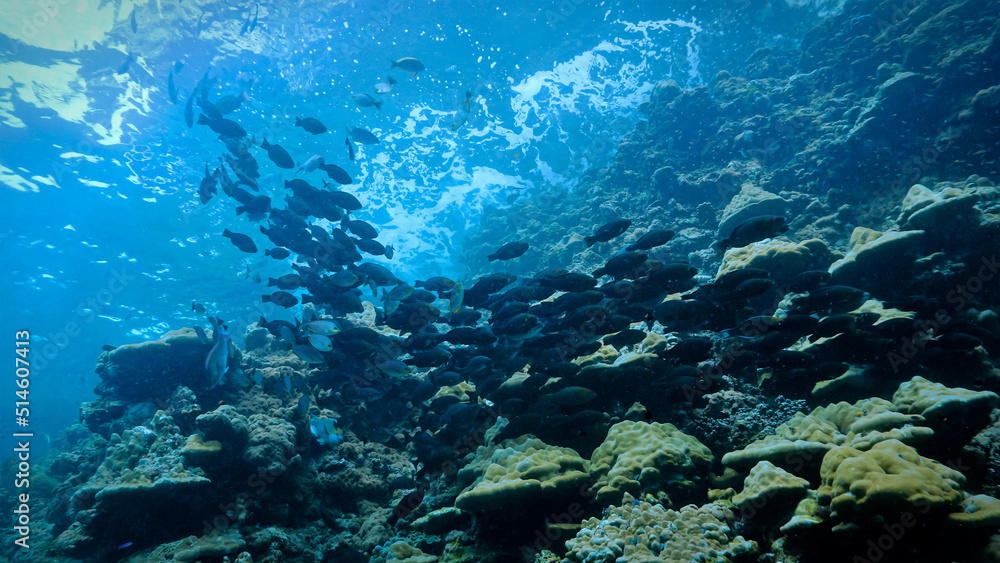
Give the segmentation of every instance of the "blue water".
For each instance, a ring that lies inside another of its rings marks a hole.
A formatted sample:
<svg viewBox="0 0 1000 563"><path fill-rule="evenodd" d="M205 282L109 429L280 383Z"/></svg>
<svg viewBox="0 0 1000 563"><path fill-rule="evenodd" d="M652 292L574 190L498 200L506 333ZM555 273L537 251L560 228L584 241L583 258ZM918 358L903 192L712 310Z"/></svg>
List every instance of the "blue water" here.
<svg viewBox="0 0 1000 563"><path fill-rule="evenodd" d="M0 191L6 219L0 228L3 345L10 353L15 329L32 331L31 431L53 438L77 418L80 403L92 399L97 379L92 369L102 346L144 341L204 320L189 307L196 300L221 317L243 323L257 319L262 286L247 271L265 278L288 273L287 263L240 252L219 234L226 228L251 235L262 249L271 247L251 221L234 215L235 202L221 194L203 206L196 192L206 164L214 168L225 147L207 127L184 124L183 105L205 71L212 77L211 99L241 92L240 79L252 78L251 100L231 116L259 142L264 137L287 148L298 163L317 153L347 169L356 182L347 188L365 204L355 216L377 225L381 242L395 246L395 258L385 262L404 281L444 274L461 280L467 273L463 235L476 227L483 206L500 206L549 186L572 187L583 170L608 161L618 140L642 117L636 110L656 81L671 78L686 86L701 84L707 72L698 43L699 20L686 8L659 1L490 3L449 1L260 3L256 29L240 36L254 3L147 2L52 2L47 11L35 3L4 0L0 36ZM379 111L350 103L352 93L370 92L389 75L389 59L417 56L428 69L415 76L393 69L397 83ZM260 148L252 149L261 166L260 188L280 206L283 180L294 176L273 166ZM363 126L381 137L379 146L357 146L357 161L347 160L343 126ZM468 89L475 97L469 122L455 133L449 126ZM315 137L292 125L296 116L319 118L332 132ZM178 104L167 99L167 75L177 62ZM14 427L10 416L0 417L0 432L6 441ZM304 176L318 185L321 171ZM126 73L116 73L132 55ZM137 32L129 25L134 7Z"/></svg>

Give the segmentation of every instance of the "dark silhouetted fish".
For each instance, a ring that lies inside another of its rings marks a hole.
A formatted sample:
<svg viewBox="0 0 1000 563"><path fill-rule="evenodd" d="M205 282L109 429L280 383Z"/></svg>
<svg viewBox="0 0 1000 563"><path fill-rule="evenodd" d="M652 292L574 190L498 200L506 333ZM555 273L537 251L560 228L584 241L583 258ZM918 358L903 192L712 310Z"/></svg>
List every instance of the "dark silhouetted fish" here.
<svg viewBox="0 0 1000 563"><path fill-rule="evenodd" d="M281 247L277 247L265 251L264 254L273 258L278 259L284 259L290 257L290 252L286 249Z"/></svg>
<svg viewBox="0 0 1000 563"><path fill-rule="evenodd" d="M262 295L262 302L268 303L269 302L285 308L289 308L298 304L298 299L293 295L284 291L276 291L269 295Z"/></svg>
<svg viewBox="0 0 1000 563"><path fill-rule="evenodd" d="M327 174L329 178L340 184L344 185L353 183L351 176L342 168L333 164L328 164L321 158L319 162L318 168L322 170Z"/></svg>
<svg viewBox="0 0 1000 563"><path fill-rule="evenodd" d="M617 279L631 272L647 260L648 254L637 252L624 252L614 256L602 267L594 271L593 278L598 278L604 275L609 275Z"/></svg>
<svg viewBox="0 0 1000 563"><path fill-rule="evenodd" d="M251 101L245 90L239 94L235 95L228 95L221 98L215 102L215 106L220 114L225 115L233 112L240 108L244 101Z"/></svg>
<svg viewBox="0 0 1000 563"><path fill-rule="evenodd" d="M325 125L317 119L309 117L303 118L296 117L295 119L294 126L297 126L314 135L317 135L328 131Z"/></svg>
<svg viewBox="0 0 1000 563"><path fill-rule="evenodd" d="M648 232L641 237L634 243L626 247L626 251L649 250L656 247L664 245L672 239L675 233L672 229L657 229Z"/></svg>
<svg viewBox="0 0 1000 563"><path fill-rule="evenodd" d="M378 100L366 93L362 93L360 94L355 94L350 96L351 101L356 105L360 107L369 107L373 106L380 110L383 103L382 101Z"/></svg>
<svg viewBox="0 0 1000 563"><path fill-rule="evenodd" d="M728 248L733 247L739 248L767 238L772 238L788 230L788 226L785 218L781 216L764 215L751 218L737 225L728 237L713 244L714 249L721 254Z"/></svg>
<svg viewBox="0 0 1000 563"><path fill-rule="evenodd" d="M258 216L268 212L270 209L271 200L269 196L262 195L253 198L253 199L242 206L238 206L236 209L236 214L239 215L244 213L248 213L252 216Z"/></svg>
<svg viewBox="0 0 1000 563"><path fill-rule="evenodd" d="M275 286L282 290L293 290L299 288L303 282L298 274L288 274L276 279L274 278L269 278L267 285L269 287Z"/></svg>
<svg viewBox="0 0 1000 563"><path fill-rule="evenodd" d="M245 137L247 133L240 125L233 121L225 118L211 119L203 113L198 119L198 124L207 125L214 131L222 136L237 139Z"/></svg>
<svg viewBox="0 0 1000 563"><path fill-rule="evenodd" d="M394 61L390 59L390 69L397 68L406 72L410 72L415 76L418 72L422 71L426 68L422 62L415 58L411 57L405 57Z"/></svg>
<svg viewBox="0 0 1000 563"><path fill-rule="evenodd" d="M506 243L502 246L494 253L487 256L489 262L500 260L502 261L514 259L524 254L527 250L529 246L527 242L519 241Z"/></svg>
<svg viewBox="0 0 1000 563"><path fill-rule="evenodd" d="M627 219L618 219L601 226L594 235L585 237L585 241L588 248L598 242L607 242L622 234L628 229L631 224L631 220Z"/></svg>
<svg viewBox="0 0 1000 563"><path fill-rule="evenodd" d="M259 11L259 4L255 4L253 12L248 12L247 18L242 27L240 33L241 36L247 33L251 33L255 28Z"/></svg>
<svg viewBox="0 0 1000 563"><path fill-rule="evenodd" d="M288 169L294 168L294 162L288 152L279 145L271 144L264 137L262 140L261 147L267 151L269 158L274 164L281 168Z"/></svg>
<svg viewBox="0 0 1000 563"><path fill-rule="evenodd" d="M355 127L348 130L350 137L356 142L368 145L377 144L380 142L378 137L369 131L359 127Z"/></svg>
<svg viewBox="0 0 1000 563"><path fill-rule="evenodd" d="M250 237L246 235L232 232L225 228L223 235L231 240L234 245L240 250L247 253L257 253L257 247Z"/></svg>
<svg viewBox="0 0 1000 563"><path fill-rule="evenodd" d="M355 159L355 154L353 146L350 141L350 136L348 135L345 139L345 143L347 146L349 150L349 160L354 161Z"/></svg>

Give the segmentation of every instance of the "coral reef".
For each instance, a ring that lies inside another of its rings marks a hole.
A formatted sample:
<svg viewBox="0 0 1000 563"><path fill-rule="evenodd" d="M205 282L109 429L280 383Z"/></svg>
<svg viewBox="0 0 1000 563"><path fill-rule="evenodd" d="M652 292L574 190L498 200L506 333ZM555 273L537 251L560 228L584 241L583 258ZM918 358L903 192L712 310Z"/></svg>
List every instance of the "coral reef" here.
<svg viewBox="0 0 1000 563"><path fill-rule="evenodd" d="M593 563L609 561L648 561L679 562L710 560L730 563L755 560L758 545L736 534L731 527L732 513L721 504L711 504L700 507L689 505L677 510L666 509L661 505L640 501L625 492L622 505L609 507L605 518L591 518L583 522L583 527L576 537L567 541L567 553L563 563Z"/></svg>

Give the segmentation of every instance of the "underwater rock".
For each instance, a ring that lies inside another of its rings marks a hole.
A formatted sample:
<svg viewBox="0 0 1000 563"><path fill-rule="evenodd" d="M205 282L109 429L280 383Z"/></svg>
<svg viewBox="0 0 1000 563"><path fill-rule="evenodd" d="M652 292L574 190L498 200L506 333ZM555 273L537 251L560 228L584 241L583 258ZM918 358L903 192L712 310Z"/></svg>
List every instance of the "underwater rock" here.
<svg viewBox="0 0 1000 563"><path fill-rule="evenodd" d="M732 271L749 268L761 269L770 272L777 286L782 287L803 272L811 270L826 270L841 255L832 251L824 241L813 238L799 243L776 240L755 243L745 247L728 249L725 254L719 267L716 278Z"/></svg>
<svg viewBox="0 0 1000 563"><path fill-rule="evenodd" d="M702 506L689 505L676 510L638 500L625 492L621 506L611 506L604 518L591 518L584 521L578 535L566 542L566 560L575 563L589 563L601 561L659 561L665 563L685 563L693 561L715 561L719 563L732 563L743 560L751 560L758 550L757 544L738 535L731 525L735 518L733 512L718 502Z"/></svg>
<svg viewBox="0 0 1000 563"><path fill-rule="evenodd" d="M187 469L180 452L185 442L170 417L159 411L148 426L127 430L120 436L112 435L105 459L86 483L76 490L69 502L74 518L80 526L72 526L55 540L55 545L66 553L73 553L99 545L118 545L128 541L140 545L152 545L191 533L201 528L200 519L208 517L212 500L212 482L198 469ZM146 526L150 518L159 524L155 527ZM175 515L184 513L186 518L178 520Z"/></svg>
<svg viewBox="0 0 1000 563"><path fill-rule="evenodd" d="M696 439L683 433L671 424L640 421L622 421L611 427L605 440L591 455L590 470L596 481L597 500L604 504L619 502L625 493L641 494L664 491L676 502L681 501L693 492L693 481L697 481L711 465L713 458L711 451Z"/></svg>
<svg viewBox="0 0 1000 563"><path fill-rule="evenodd" d="M736 226L754 217L769 215L784 216L789 207L789 202L780 197L751 184L744 184L738 193L730 201L723 211L718 228L720 238L726 238Z"/></svg>
<svg viewBox="0 0 1000 563"><path fill-rule="evenodd" d="M455 506L460 509L479 513L501 510L516 504L556 498L574 493L590 479L587 471L589 464L572 449L550 446L533 437L523 436L516 439L504 441L500 446L480 446L475 454L474 460L459 471L458 478L460 484L469 483L456 499Z"/></svg>
<svg viewBox="0 0 1000 563"><path fill-rule="evenodd" d="M103 397L123 399L130 402L138 402L153 399L166 399L176 386L185 385L192 388L205 389L209 384L204 365L211 345L201 343L194 330L185 328L168 332L158 340L120 346L111 351L98 362L95 370L102 380L95 392Z"/></svg>
<svg viewBox="0 0 1000 563"><path fill-rule="evenodd" d="M834 283L843 284L889 292L899 287L899 283L911 267L913 259L922 255L926 232L921 230L884 233L858 226L851 235L849 250L843 258L833 263L829 269Z"/></svg>
<svg viewBox="0 0 1000 563"><path fill-rule="evenodd" d="M786 471L766 461L762 461L753 467L745 480L743 490L732 498L732 502L739 507L762 506L767 503L769 513L779 513L783 510L789 509L806 496L809 489L809 482Z"/></svg>
<svg viewBox="0 0 1000 563"><path fill-rule="evenodd" d="M191 536L172 542L161 545L148 554L137 554L134 558L130 558L126 561L142 561L148 563L168 563L173 562L192 563L209 559L237 555L246 550L246 542L240 537L214 532L205 536Z"/></svg>
<svg viewBox="0 0 1000 563"><path fill-rule="evenodd" d="M390 546L386 551L384 559L385 563L435 563L439 560L437 556L429 555L417 548L403 541L397 541Z"/></svg>
<svg viewBox="0 0 1000 563"><path fill-rule="evenodd" d="M854 126L847 136L848 140L855 141L882 136L899 120L900 113L917 110L926 102L925 95L930 86L930 80L925 76L911 72L898 72L878 87L872 97L868 98L856 119Z"/></svg>
<svg viewBox="0 0 1000 563"><path fill-rule="evenodd" d="M761 461L768 461L787 470L794 470L797 475L812 478L823 455L836 446L847 445L858 448L867 448L878 442L888 439L904 440L908 443L917 444L930 439L934 433L932 429L920 426L924 419L918 415L901 413L893 403L878 398L860 400L853 404L841 402L813 409L808 415L799 412L786 423L779 426L773 434L756 441L745 448L725 454L722 459L723 465L743 472L747 471Z"/></svg>
<svg viewBox="0 0 1000 563"><path fill-rule="evenodd" d="M218 441L229 446L238 453L242 451L249 441L250 431L248 420L233 407L229 405L223 405L208 413L196 417L196 424L199 431L205 436L206 440Z"/></svg>
<svg viewBox="0 0 1000 563"><path fill-rule="evenodd" d="M821 469L822 484L818 490L820 503L831 507L831 518L841 522L833 530L849 530L854 520L871 520L890 517L907 512L927 518L949 512L959 506L964 497L962 490L965 478L961 473L935 461L921 456L913 448L895 440L888 440L875 445L866 452L844 446L834 448L825 455Z"/></svg>
<svg viewBox="0 0 1000 563"><path fill-rule="evenodd" d="M975 190L961 189L947 186L934 192L921 184L915 184L908 191L902 202L902 210L896 222L905 230L924 230L930 232L945 232L978 224L980 213L974 208L979 199Z"/></svg>

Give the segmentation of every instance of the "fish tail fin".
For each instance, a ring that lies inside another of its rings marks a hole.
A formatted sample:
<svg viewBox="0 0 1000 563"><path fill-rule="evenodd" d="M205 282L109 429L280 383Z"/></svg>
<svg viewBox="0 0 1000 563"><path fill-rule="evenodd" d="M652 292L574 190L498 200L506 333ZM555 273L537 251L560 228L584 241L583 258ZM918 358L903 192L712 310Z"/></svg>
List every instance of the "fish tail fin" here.
<svg viewBox="0 0 1000 563"><path fill-rule="evenodd" d="M203 125L208 125L210 122L207 117L203 114L199 114L198 118L197 123Z"/></svg>
<svg viewBox="0 0 1000 563"><path fill-rule="evenodd" d="M495 261L497 259L497 255L495 254L491 254L487 256L489 262Z"/></svg>
<svg viewBox="0 0 1000 563"><path fill-rule="evenodd" d="M372 104L378 109L376 110L381 110L381 107L383 103L383 101L377 101Z"/></svg>
<svg viewBox="0 0 1000 563"><path fill-rule="evenodd" d="M246 212L246 206L237 206L236 209L236 214L239 215L244 214L242 213Z"/></svg>
<svg viewBox="0 0 1000 563"><path fill-rule="evenodd" d="M392 77L392 76L388 76L387 79L387 83L391 85L399 84L397 83L399 82Z"/></svg>
<svg viewBox="0 0 1000 563"><path fill-rule="evenodd" d="M261 297L261 301L264 303L269 303L272 301L270 295L262 295Z"/></svg>
<svg viewBox="0 0 1000 563"><path fill-rule="evenodd" d="M268 278L267 288L268 287L269 287L277 285L278 281L276 279L272 278Z"/></svg>
<svg viewBox="0 0 1000 563"><path fill-rule="evenodd" d="M596 237L592 236L588 236L584 237L586 245L589 248L594 244L597 242Z"/></svg>
<svg viewBox="0 0 1000 563"><path fill-rule="evenodd" d="M395 61L391 59L389 59L390 63L390 69L398 67Z"/></svg>
<svg viewBox="0 0 1000 563"><path fill-rule="evenodd" d="M222 234L227 237L232 236L233 233L227 229L224 229L223 233Z"/></svg>
<svg viewBox="0 0 1000 563"><path fill-rule="evenodd" d="M299 116L296 116L295 119L294 125L297 126L298 126L301 124L301 120Z"/></svg>

